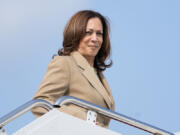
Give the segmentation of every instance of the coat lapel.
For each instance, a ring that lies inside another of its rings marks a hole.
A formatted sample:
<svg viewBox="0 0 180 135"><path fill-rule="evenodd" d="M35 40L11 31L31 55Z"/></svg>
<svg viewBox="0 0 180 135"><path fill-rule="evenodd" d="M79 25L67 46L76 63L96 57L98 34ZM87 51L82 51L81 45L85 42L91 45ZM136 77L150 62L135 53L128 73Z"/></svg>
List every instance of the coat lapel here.
<svg viewBox="0 0 180 135"><path fill-rule="evenodd" d="M99 73L99 75L103 84L106 89L108 93L109 98L110 96L112 110L114 110L115 109L114 104L114 102L111 91L107 82L103 74L101 73Z"/></svg>
<svg viewBox="0 0 180 135"><path fill-rule="evenodd" d="M82 73L93 87L95 88L104 99L109 109L113 109L113 101L111 93L107 83L102 73L100 73L100 77L102 81L102 83L101 82L98 77L94 71L94 70L89 64L87 61L79 52L75 51L76 52L72 52L71 54L75 60L78 66L82 69ZM103 86L102 84L103 83Z"/></svg>

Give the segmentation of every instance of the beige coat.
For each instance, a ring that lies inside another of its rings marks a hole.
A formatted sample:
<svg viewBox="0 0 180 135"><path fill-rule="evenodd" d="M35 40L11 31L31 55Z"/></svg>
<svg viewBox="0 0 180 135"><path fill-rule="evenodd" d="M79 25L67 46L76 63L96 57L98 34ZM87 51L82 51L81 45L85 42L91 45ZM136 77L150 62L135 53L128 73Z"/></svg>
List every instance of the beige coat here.
<svg viewBox="0 0 180 135"><path fill-rule="evenodd" d="M109 87L105 78L102 73L99 74L100 78L100 80L94 70L89 64L85 58L79 53L77 51L73 52L72 52L70 56L57 56L49 63L47 71L39 88L34 97L35 98L40 98L48 101L53 104L55 100L60 97L65 95L68 96L73 96L87 101L98 105L109 109L114 110L114 103L112 95ZM72 105L65 105L60 108L60 111L62 111L79 118L85 120L86 118L86 110L71 104ZM110 120L102 116L98 115L97 120L100 124L102 126L108 127L109 121ZM38 117L45 113L45 110L39 107L40 108L36 108L32 109L33 114L37 117Z"/></svg>

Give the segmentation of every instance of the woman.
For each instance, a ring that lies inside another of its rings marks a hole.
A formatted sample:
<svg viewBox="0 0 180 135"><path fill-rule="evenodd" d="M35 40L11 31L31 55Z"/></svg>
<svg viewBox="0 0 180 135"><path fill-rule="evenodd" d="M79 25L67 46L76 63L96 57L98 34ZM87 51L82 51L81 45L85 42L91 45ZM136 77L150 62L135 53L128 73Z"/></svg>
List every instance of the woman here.
<svg viewBox="0 0 180 135"><path fill-rule="evenodd" d="M107 67L110 67L112 62L109 64L105 64L105 60L107 59L110 54L109 26L107 20L102 15L97 12L89 10L83 10L75 14L66 25L64 32L63 48L58 51L59 56L57 56L49 63L47 71L39 88L34 97L35 98L40 98L48 101L53 104L56 99L64 95L69 96L73 96L87 101L109 109L114 110L114 103L112 95L105 78L102 73ZM71 104L62 106L59 110L84 120L86 119L86 114L87 110ZM108 127L110 120L102 115L97 115L97 124L103 127ZM34 108L32 111L36 117L40 116L46 112L41 108Z"/></svg>

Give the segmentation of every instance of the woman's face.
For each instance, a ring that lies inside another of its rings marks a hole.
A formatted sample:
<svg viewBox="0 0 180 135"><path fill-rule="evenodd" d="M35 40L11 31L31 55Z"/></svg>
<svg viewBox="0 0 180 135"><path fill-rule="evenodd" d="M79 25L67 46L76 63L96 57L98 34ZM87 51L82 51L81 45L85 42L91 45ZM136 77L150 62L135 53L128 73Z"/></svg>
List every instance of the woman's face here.
<svg viewBox="0 0 180 135"><path fill-rule="evenodd" d="M103 27L100 19L96 17L94 18L92 18L88 20L86 29L86 33L84 37L80 40L80 43L78 47L78 52L86 58L93 58L93 60L98 53L99 49L100 49L103 42Z"/></svg>

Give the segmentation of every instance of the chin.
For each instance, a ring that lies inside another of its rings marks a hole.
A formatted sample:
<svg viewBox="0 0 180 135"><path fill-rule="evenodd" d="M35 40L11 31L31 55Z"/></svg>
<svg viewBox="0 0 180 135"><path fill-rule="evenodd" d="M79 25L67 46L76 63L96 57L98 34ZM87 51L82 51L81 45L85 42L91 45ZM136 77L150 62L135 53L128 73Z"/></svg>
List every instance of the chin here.
<svg viewBox="0 0 180 135"><path fill-rule="evenodd" d="M94 56L94 57L99 53L96 51L91 51L88 53L90 56Z"/></svg>
<svg viewBox="0 0 180 135"><path fill-rule="evenodd" d="M94 57L98 54L96 53L89 53L89 56Z"/></svg>

